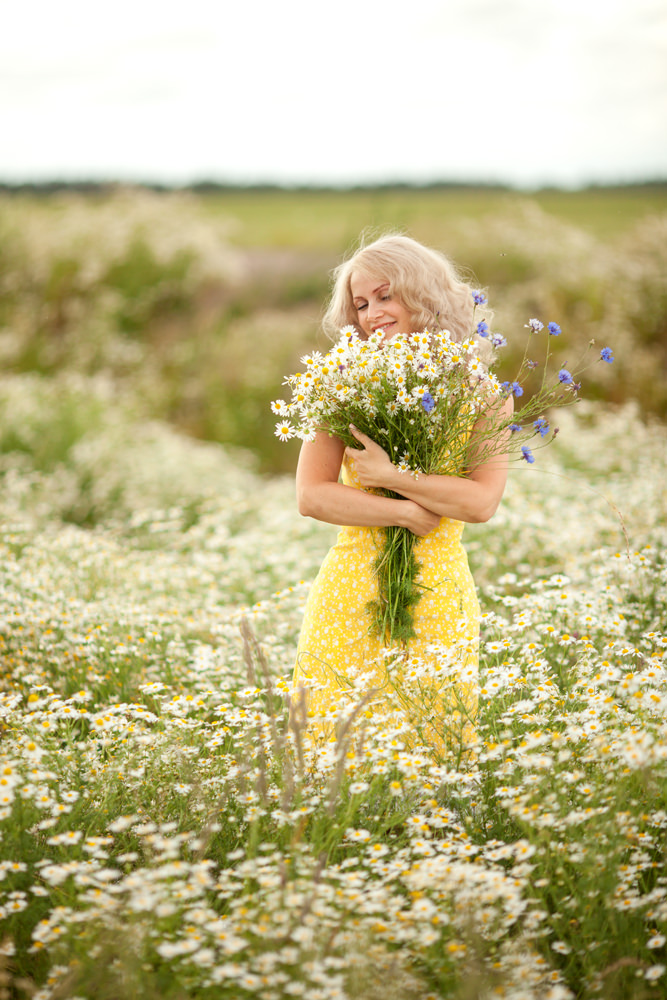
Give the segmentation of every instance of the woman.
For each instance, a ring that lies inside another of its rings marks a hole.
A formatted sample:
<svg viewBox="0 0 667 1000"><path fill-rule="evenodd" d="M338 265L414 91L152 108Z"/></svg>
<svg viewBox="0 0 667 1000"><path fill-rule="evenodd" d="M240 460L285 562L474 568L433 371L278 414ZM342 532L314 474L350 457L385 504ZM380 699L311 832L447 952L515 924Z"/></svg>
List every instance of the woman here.
<svg viewBox="0 0 667 1000"><path fill-rule="evenodd" d="M352 428L360 447L347 449L339 439L322 432L302 446L296 477L298 508L301 514L343 526L311 589L300 636L294 680L306 688L311 731L317 737L334 738L336 726L335 710L345 704L347 693L374 692L376 709L386 714L391 706L400 708L421 742L439 752L470 737L475 707L479 607L461 538L464 522L487 522L498 506L507 480L507 456L485 458L482 446L475 450L475 427L468 443L469 468L465 477L443 474L414 477L400 473L380 444ZM447 329L460 341L471 335L473 316L473 293L444 256L405 236L386 236L360 249L334 272L334 290L324 319L324 330L337 334L343 326L353 325L363 337L381 329L384 341L430 327ZM416 638L403 650L388 651L371 633L367 605L378 589L372 569L383 534L375 529L400 525L421 538L416 547L423 592L415 611ZM442 678L451 676L454 663L458 683L444 697ZM396 499L366 491L375 487L399 493ZM511 409L511 398L496 410L496 417L505 417Z"/></svg>

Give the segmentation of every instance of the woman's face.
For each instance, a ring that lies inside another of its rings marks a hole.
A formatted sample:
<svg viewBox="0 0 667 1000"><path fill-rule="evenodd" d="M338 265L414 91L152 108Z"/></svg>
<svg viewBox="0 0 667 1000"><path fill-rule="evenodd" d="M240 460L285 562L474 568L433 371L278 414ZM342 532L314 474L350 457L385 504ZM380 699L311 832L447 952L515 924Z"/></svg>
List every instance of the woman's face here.
<svg viewBox="0 0 667 1000"><path fill-rule="evenodd" d="M384 331L384 340L388 341L397 334L408 334L413 332L412 317L400 301L389 293L390 282L385 280L366 276L358 272L353 272L350 281L350 288L357 317L358 326L367 336L379 329Z"/></svg>

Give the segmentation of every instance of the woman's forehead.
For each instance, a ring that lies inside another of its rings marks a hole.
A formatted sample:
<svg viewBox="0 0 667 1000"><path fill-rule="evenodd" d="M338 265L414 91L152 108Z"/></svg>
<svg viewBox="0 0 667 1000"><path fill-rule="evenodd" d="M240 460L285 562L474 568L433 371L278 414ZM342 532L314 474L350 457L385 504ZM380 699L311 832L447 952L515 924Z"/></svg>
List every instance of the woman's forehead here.
<svg viewBox="0 0 667 1000"><path fill-rule="evenodd" d="M375 294L391 285L391 280L388 275L384 275L372 270L356 268L350 273L350 289L353 295L359 294L365 297L370 294Z"/></svg>

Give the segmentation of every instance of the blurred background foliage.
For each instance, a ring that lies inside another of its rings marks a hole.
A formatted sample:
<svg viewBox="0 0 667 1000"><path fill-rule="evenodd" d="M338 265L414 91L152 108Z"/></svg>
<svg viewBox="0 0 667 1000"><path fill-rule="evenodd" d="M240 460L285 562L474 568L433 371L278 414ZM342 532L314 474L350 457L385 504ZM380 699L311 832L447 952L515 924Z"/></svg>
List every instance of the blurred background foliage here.
<svg viewBox="0 0 667 1000"><path fill-rule="evenodd" d="M277 442L269 401L284 394L282 379L308 350L327 348L318 326L333 266L355 246L361 232L403 231L450 254L475 285L487 288L496 329L510 342L500 357L500 374L511 379L523 355L529 317L560 323L564 335L551 343L557 363L575 367L594 339L590 368L583 376L583 396L618 404L636 399L644 416L667 417L667 185L574 192L546 191L531 196L494 189L405 188L346 191L224 191L157 192L141 188L113 188L100 192L0 193L0 364L5 374L0 387L0 411L19 404L10 390L11 376L31 374L31 390L53 400L53 420L35 431L27 414L22 438L14 419L0 429L0 451L33 451L37 466L47 467L82 437L98 417L101 396L139 420L164 419L188 435L252 449L263 472L292 470L299 444ZM603 345L612 346L618 361L610 366L594 361ZM530 344L538 361L543 339ZM76 379L76 407L67 388Z"/></svg>

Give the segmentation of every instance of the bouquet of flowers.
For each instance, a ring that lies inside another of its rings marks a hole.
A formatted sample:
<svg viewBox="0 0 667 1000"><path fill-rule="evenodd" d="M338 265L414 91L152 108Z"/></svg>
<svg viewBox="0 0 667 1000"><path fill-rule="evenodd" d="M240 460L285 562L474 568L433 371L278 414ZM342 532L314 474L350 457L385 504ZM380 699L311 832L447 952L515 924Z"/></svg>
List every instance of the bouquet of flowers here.
<svg viewBox="0 0 667 1000"><path fill-rule="evenodd" d="M536 438L544 445L557 435L544 414L549 407L575 402L579 387L574 374L564 367L550 377L545 363L541 387L510 417L502 417L502 403L511 395L519 398L524 392L521 380L535 364L525 354L515 381L501 383L492 368L480 358L481 338L488 338L494 347L504 346L504 337L491 333L483 319L468 339L457 343L446 329L399 335L384 344L382 330L364 339L353 327L344 328L339 339L325 356L317 353L303 357L306 370L286 378L292 400L272 402L272 410L280 418L275 434L283 441L295 436L310 441L319 430L339 437L346 446L359 446L350 429L350 423L383 447L397 467L407 475L438 474L464 476L470 467L471 434L474 428L474 454L487 463L492 457L509 452L531 464L535 459L527 439ZM384 528L384 543L374 564L379 594L367 607L371 617L371 630L388 645L414 638L414 609L421 596L418 580L419 566L414 550L419 538L404 527ZM535 334L544 328L541 321L532 318L527 326ZM610 348L603 348L599 357L608 362L614 360ZM561 333L556 323L547 325L550 337ZM486 301L481 293L474 292L475 308ZM400 494L379 490L384 495L396 497Z"/></svg>

